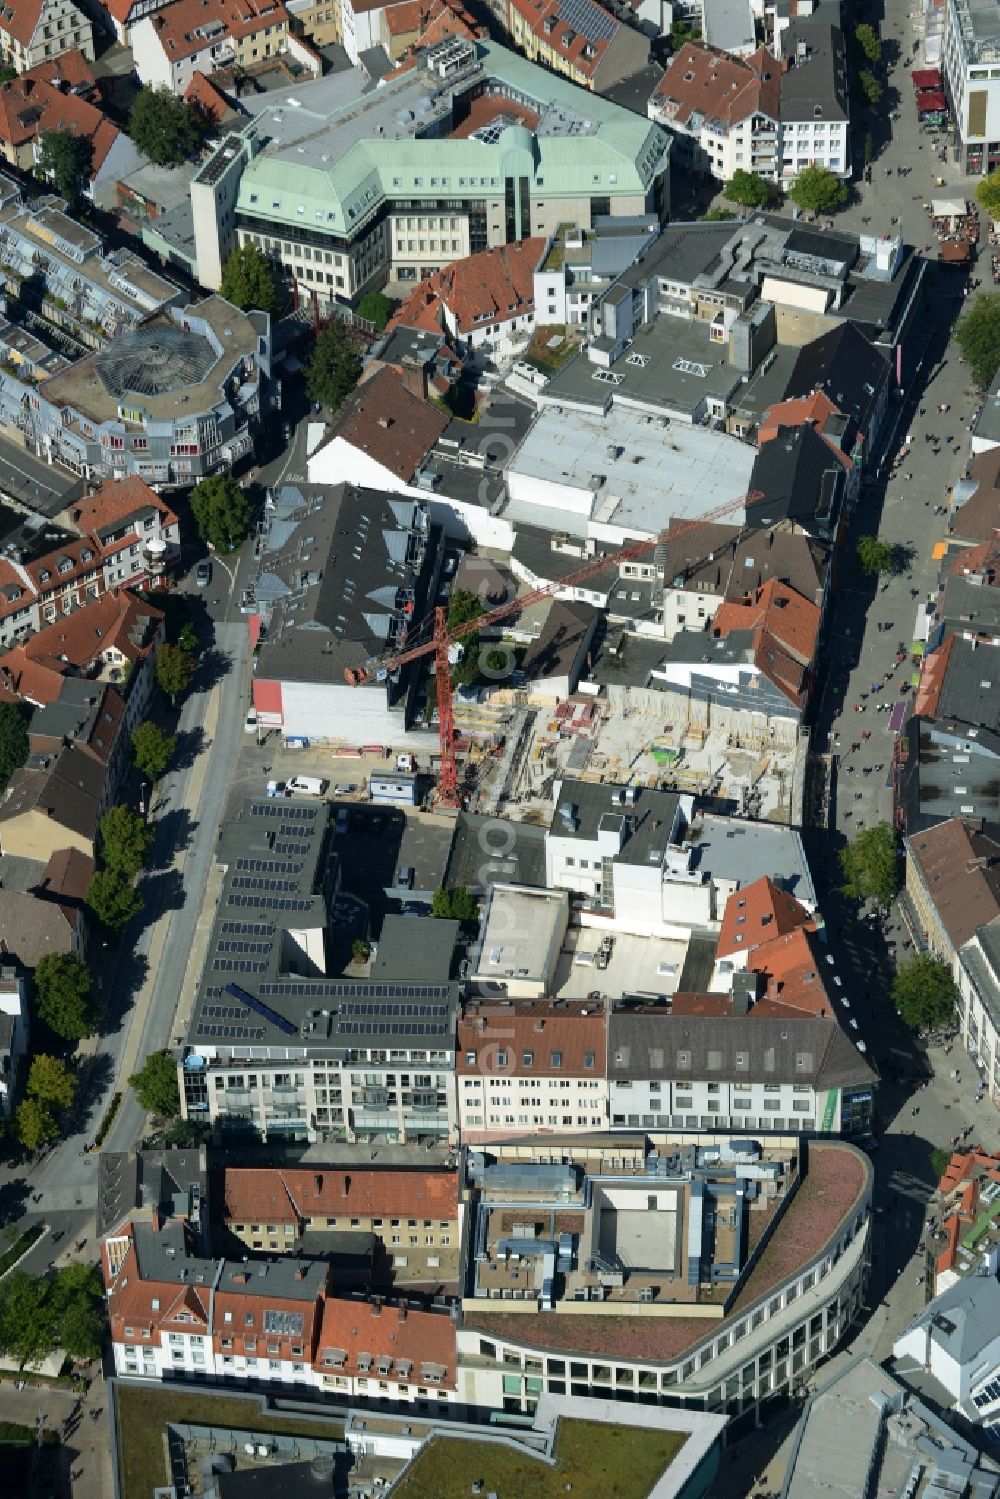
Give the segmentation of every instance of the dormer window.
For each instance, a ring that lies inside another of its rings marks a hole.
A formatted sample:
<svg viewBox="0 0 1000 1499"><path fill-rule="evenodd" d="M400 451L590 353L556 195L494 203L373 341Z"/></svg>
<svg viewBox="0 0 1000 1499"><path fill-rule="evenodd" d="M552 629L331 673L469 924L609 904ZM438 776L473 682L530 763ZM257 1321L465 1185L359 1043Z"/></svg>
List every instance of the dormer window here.
<svg viewBox="0 0 1000 1499"><path fill-rule="evenodd" d="M41 583L45 583L49 581L51 577L50 571L46 569L41 569L39 573L39 580Z"/></svg>

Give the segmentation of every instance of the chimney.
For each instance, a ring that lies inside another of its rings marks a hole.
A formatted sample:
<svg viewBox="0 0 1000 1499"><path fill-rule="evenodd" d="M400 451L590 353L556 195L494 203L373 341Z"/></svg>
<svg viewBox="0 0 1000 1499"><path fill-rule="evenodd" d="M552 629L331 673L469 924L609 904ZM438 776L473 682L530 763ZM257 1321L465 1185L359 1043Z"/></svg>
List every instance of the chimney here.
<svg viewBox="0 0 1000 1499"><path fill-rule="evenodd" d="M380 1301L376 1299L372 1304L372 1317L379 1317L381 1313L381 1305Z"/></svg>
<svg viewBox="0 0 1000 1499"><path fill-rule="evenodd" d="M305 1266L300 1265L296 1267L295 1274L295 1278L298 1282L304 1280L306 1276L306 1270Z"/></svg>
<svg viewBox="0 0 1000 1499"><path fill-rule="evenodd" d="M343 1179L343 1196L346 1198L349 1194L351 1179L349 1175L345 1175Z"/></svg>
<svg viewBox="0 0 1000 1499"><path fill-rule="evenodd" d="M426 400L428 396L429 383L426 363L407 355L401 362L402 383L405 389L421 400Z"/></svg>
<svg viewBox="0 0 1000 1499"><path fill-rule="evenodd" d="M315 1177L315 1189L318 1195L322 1192L323 1182L323 1178L322 1174L317 1174Z"/></svg>
<svg viewBox="0 0 1000 1499"><path fill-rule="evenodd" d="M407 1318L407 1309L405 1305L400 1305L397 1310L397 1315L399 1323L404 1323Z"/></svg>

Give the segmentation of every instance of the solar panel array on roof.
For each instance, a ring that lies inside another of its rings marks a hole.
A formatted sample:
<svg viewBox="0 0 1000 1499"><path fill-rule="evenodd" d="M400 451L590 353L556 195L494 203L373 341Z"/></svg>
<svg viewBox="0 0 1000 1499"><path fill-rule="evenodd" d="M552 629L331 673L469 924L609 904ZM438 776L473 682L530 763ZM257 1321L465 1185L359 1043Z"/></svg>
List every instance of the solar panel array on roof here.
<svg viewBox="0 0 1000 1499"><path fill-rule="evenodd" d="M249 937L268 937L273 936L275 929L273 923L259 923L227 920L221 924L220 931L223 934L241 935Z"/></svg>
<svg viewBox="0 0 1000 1499"><path fill-rule="evenodd" d="M593 42L610 38L615 35L618 24L610 14L592 0L560 0L558 11L560 20L571 27L588 41Z"/></svg>
<svg viewBox="0 0 1000 1499"><path fill-rule="evenodd" d="M446 1000L449 996L448 985L438 985L395 983L376 983L369 980L344 981L310 980L270 980L260 985L260 994L274 996L283 995L316 998L333 998L362 999L371 998L422 1000L437 999Z"/></svg>
<svg viewBox="0 0 1000 1499"><path fill-rule="evenodd" d="M244 1004L286 1034L298 1036L298 1030L297 1026L236 984L230 984L226 986L225 993Z"/></svg>
<svg viewBox="0 0 1000 1499"><path fill-rule="evenodd" d="M252 1040L256 1041L263 1040L266 1033L264 1028L252 1028L231 1024L208 1023L200 1022L195 1030L197 1036L221 1040L242 1041Z"/></svg>
<svg viewBox="0 0 1000 1499"><path fill-rule="evenodd" d="M278 879L263 875L234 875L230 881L230 889L243 890L261 890L267 892L287 894L297 891L300 883L294 879Z"/></svg>
<svg viewBox="0 0 1000 1499"><path fill-rule="evenodd" d="M314 822L319 813L319 808L311 805L293 805L270 802L252 802L250 808L250 812L253 817L281 818L291 822Z"/></svg>
<svg viewBox="0 0 1000 1499"><path fill-rule="evenodd" d="M298 898L273 895L264 893L252 894L237 891L227 894L227 904L231 906L246 907L257 909L267 909L279 911L304 912L312 910L314 903L311 898Z"/></svg>
<svg viewBox="0 0 1000 1499"><path fill-rule="evenodd" d="M270 954L272 947L271 942L254 942L241 940L225 939L218 942L215 949L219 953L254 954L266 956Z"/></svg>
<svg viewBox="0 0 1000 1499"><path fill-rule="evenodd" d="M230 956L214 958L212 962L212 970L216 972L237 972L261 974L267 971L268 964L267 960Z"/></svg>
<svg viewBox="0 0 1000 1499"><path fill-rule="evenodd" d="M302 862L292 863L283 859L270 859L242 857L236 860L236 869L245 873L291 875L300 874L304 866Z"/></svg>
<svg viewBox="0 0 1000 1499"><path fill-rule="evenodd" d="M439 1037L447 1034L447 1027L441 1023L376 1021L361 1022L342 1022L338 1028L340 1036L360 1036L364 1035L393 1036L422 1036Z"/></svg>

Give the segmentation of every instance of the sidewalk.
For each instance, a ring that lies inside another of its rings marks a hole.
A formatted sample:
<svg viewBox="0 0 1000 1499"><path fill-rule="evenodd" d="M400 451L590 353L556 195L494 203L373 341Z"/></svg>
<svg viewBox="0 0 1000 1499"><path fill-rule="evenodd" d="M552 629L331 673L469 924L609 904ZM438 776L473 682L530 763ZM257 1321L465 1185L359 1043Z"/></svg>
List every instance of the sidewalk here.
<svg viewBox="0 0 1000 1499"><path fill-rule="evenodd" d="M0 1384L0 1419L34 1427L39 1412L43 1414L43 1425L57 1431L61 1439L59 1470L62 1478L60 1490L74 1499L109 1499L113 1492L113 1481L105 1382L99 1374L82 1400L67 1389L56 1387L28 1387L21 1392L7 1382Z"/></svg>

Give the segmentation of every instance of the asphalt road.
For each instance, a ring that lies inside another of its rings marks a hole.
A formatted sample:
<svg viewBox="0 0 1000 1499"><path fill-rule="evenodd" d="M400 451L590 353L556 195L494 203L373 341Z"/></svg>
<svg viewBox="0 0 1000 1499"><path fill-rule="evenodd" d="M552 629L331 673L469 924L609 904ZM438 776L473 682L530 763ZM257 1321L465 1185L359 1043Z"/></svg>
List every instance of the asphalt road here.
<svg viewBox="0 0 1000 1499"><path fill-rule="evenodd" d="M195 686L182 705L177 732L180 746L178 764L157 787L156 839L142 888L147 906L123 938L116 962L110 955L112 997L97 1056L81 1064L81 1093L72 1133L28 1173L7 1171L0 1179L0 1210L5 1217L26 1207L19 1229L40 1217L60 1239L57 1246L49 1235L38 1242L23 1267L38 1273L54 1260L69 1257L74 1243L92 1235L97 1173L97 1154L84 1154L116 1087L124 1084L124 1074L151 1052L170 1043L176 1033L175 1021L187 1019L181 999L186 968L214 854L231 769L239 751L248 653L245 624L217 625L214 646L204 654ZM145 1118L133 1095L124 1087L125 1098L103 1148L114 1150L128 1149L140 1136ZM207 736L205 726L213 694L217 694L217 710L212 703L213 730ZM155 975L146 982L151 951L155 959Z"/></svg>

